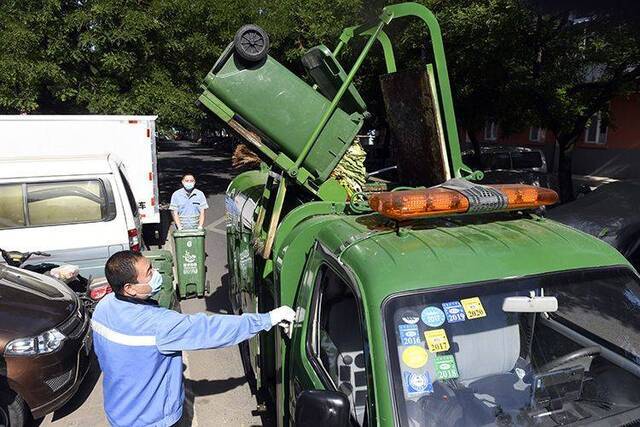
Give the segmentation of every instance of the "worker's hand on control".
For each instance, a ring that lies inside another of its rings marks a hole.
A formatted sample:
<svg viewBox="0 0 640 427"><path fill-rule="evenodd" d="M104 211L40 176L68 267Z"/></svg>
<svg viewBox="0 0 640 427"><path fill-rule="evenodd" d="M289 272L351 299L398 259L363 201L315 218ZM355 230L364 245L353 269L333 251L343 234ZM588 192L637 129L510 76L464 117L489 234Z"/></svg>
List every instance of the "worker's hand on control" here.
<svg viewBox="0 0 640 427"><path fill-rule="evenodd" d="M296 313L293 309L287 306L281 306L269 312L272 326L279 325L286 329L293 323L295 319Z"/></svg>

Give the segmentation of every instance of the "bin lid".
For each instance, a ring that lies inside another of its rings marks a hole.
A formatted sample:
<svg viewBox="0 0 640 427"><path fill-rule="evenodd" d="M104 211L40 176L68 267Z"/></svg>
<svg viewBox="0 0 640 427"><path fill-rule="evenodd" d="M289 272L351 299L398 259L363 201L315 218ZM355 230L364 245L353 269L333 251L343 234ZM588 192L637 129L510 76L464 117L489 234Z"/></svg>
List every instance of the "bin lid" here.
<svg viewBox="0 0 640 427"><path fill-rule="evenodd" d="M205 229L194 229L192 230L176 230L173 234L174 238L187 237L203 237L207 234Z"/></svg>
<svg viewBox="0 0 640 427"><path fill-rule="evenodd" d="M302 62L306 70L314 80L318 87L319 92L329 100L333 100L339 89L347 78L347 74L329 49L324 45L319 45L312 48L303 55ZM350 84L348 89L340 101L339 107L349 114L356 112L364 114L367 108L366 104L354 85Z"/></svg>

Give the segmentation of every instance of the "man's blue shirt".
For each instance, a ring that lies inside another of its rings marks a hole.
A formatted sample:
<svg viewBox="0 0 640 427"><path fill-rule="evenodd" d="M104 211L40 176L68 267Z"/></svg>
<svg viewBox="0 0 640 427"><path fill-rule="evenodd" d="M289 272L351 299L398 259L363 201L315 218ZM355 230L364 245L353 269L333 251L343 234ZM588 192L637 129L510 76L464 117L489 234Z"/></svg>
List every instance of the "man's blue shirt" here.
<svg viewBox="0 0 640 427"><path fill-rule="evenodd" d="M172 194L170 205L170 209L177 211L179 217L190 217L199 215L202 210L208 208L207 200L203 192L194 188L191 192L187 192L183 187Z"/></svg>
<svg viewBox="0 0 640 427"><path fill-rule="evenodd" d="M203 313L186 315L162 308L153 303L109 294L97 304L92 320L94 347L103 375L104 406L108 421L113 427L168 427L179 421L182 415L184 396L182 351L225 347L235 345L271 327L270 314L216 315L210 316Z"/></svg>

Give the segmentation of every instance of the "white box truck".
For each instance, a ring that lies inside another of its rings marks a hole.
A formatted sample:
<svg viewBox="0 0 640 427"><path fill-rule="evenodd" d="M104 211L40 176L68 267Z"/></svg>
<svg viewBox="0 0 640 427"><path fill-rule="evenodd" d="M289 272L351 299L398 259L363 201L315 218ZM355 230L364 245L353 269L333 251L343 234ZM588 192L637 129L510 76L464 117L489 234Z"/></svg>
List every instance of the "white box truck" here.
<svg viewBox="0 0 640 427"><path fill-rule="evenodd" d="M141 250L141 235L154 236L160 222L155 131L156 116L0 116L0 248L7 250L48 252L50 257L29 259L31 263L46 262L78 264L83 275L96 277L104 274L104 264L111 254L126 249Z"/></svg>
<svg viewBox="0 0 640 427"><path fill-rule="evenodd" d="M155 123L157 116L80 115L0 115L0 158L56 156L55 157L97 155L107 154L120 160L124 166L139 212L141 224L159 224L160 220L156 148Z"/></svg>

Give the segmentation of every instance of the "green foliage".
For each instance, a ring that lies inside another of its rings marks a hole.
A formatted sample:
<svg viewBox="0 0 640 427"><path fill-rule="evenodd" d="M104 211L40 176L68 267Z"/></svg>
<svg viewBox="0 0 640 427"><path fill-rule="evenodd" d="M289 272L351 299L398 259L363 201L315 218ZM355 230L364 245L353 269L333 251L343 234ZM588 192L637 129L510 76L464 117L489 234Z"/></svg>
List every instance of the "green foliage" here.
<svg viewBox="0 0 640 427"><path fill-rule="evenodd" d="M253 22L263 26L271 34L273 54L295 68L299 66L299 58L307 48L321 41L334 42L344 26L357 21L361 0L313 0L309 3L287 0L275 2L262 0L249 4L236 0L44 0L13 1L0 3L0 103L0 113L85 113L108 114L158 114L161 128L176 126L193 129L209 126L211 121L195 104L202 79L241 25Z"/></svg>

